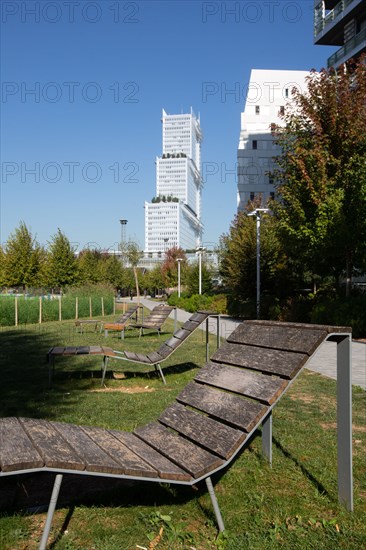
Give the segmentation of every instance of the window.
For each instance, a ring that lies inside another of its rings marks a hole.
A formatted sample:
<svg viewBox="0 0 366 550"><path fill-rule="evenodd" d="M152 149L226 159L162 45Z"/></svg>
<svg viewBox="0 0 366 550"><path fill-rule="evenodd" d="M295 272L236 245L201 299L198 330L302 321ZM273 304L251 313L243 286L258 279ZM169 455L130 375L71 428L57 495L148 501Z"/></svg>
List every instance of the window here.
<svg viewBox="0 0 366 550"><path fill-rule="evenodd" d="M273 201L275 197L275 193L274 192L270 192L270 197Z"/></svg>
<svg viewBox="0 0 366 550"><path fill-rule="evenodd" d="M253 201L254 201L255 195L255 193L254 192L250 192L250 200Z"/></svg>
<svg viewBox="0 0 366 550"><path fill-rule="evenodd" d="M258 115L260 114L260 106L255 106L255 114Z"/></svg>
<svg viewBox="0 0 366 550"><path fill-rule="evenodd" d="M285 97L288 98L289 96L289 90L287 87L285 90Z"/></svg>
<svg viewBox="0 0 366 550"><path fill-rule="evenodd" d="M258 142L257 140L253 140L252 144L252 148L253 150L257 150L258 146Z"/></svg>
<svg viewBox="0 0 366 550"><path fill-rule="evenodd" d="M283 115L284 115L285 111L285 110L284 106L280 106L280 114Z"/></svg>

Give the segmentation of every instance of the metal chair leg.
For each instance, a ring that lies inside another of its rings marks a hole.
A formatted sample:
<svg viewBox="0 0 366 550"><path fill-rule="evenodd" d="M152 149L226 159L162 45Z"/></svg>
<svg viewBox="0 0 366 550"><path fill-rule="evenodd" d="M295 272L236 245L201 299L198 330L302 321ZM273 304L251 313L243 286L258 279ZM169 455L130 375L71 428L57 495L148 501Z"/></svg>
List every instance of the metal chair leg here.
<svg viewBox="0 0 366 550"><path fill-rule="evenodd" d="M210 496L214 511L217 522L219 529L220 532L224 532L225 528L220 510L218 504L212 483L211 478L207 477L205 480L208 491Z"/></svg>
<svg viewBox="0 0 366 550"><path fill-rule="evenodd" d="M63 474L57 474L55 480L48 509L45 526L43 532L41 540L39 547L39 550L46 550L48 538L50 533L53 518L56 506L61 485L63 477Z"/></svg>
<svg viewBox="0 0 366 550"><path fill-rule="evenodd" d="M105 356L103 357L102 370L102 378L101 385L103 388L106 372L107 368L109 359L107 356Z"/></svg>

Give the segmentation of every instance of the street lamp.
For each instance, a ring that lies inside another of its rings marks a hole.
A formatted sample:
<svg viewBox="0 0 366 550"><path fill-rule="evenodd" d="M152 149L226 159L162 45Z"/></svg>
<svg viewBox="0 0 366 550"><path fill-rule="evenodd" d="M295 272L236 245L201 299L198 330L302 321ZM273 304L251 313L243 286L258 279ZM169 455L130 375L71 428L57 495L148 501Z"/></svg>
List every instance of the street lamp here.
<svg viewBox="0 0 366 550"><path fill-rule="evenodd" d="M120 243L121 251L121 255L122 261L124 258L125 247L126 235L126 227L128 220L124 219L120 219L121 229L121 245Z"/></svg>
<svg viewBox="0 0 366 550"><path fill-rule="evenodd" d="M261 214L267 214L271 213L270 209L266 208L257 208L248 214L248 216L256 216L256 264L257 262L256 269L256 314L258 320L260 317L260 232Z"/></svg>
<svg viewBox="0 0 366 550"><path fill-rule="evenodd" d="M180 298L181 294L181 261L184 259L180 258L177 258L176 260L178 263L178 298Z"/></svg>

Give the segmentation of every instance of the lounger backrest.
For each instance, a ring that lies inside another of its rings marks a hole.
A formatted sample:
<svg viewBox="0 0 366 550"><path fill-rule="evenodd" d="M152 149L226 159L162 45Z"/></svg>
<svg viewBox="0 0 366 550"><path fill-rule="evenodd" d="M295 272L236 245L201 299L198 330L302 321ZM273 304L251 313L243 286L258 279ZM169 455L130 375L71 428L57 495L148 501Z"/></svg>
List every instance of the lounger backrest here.
<svg viewBox="0 0 366 550"><path fill-rule="evenodd" d="M127 322L132 316L133 314L137 312L139 306L138 305L130 307L123 315L122 315L114 322L118 323L123 324Z"/></svg>
<svg viewBox="0 0 366 550"><path fill-rule="evenodd" d="M145 327L160 328L163 324L174 308L171 306L163 305L159 305L154 308L148 316L149 317L145 318L142 324Z"/></svg>

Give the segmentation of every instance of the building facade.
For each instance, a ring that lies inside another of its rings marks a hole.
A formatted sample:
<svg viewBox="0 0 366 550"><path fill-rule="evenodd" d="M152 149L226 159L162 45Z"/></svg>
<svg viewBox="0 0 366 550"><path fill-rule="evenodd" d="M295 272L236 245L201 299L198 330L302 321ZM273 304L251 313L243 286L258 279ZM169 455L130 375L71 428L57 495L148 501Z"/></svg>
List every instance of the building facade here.
<svg viewBox="0 0 366 550"><path fill-rule="evenodd" d="M366 52L366 0L314 0L314 43L320 45L341 46L328 60L328 67L332 67L336 68L351 58L357 58L361 53Z"/></svg>
<svg viewBox="0 0 366 550"><path fill-rule="evenodd" d="M274 142L271 132L272 124L281 124L280 114L291 100L294 87L304 92L306 85L306 77L309 73L304 71L260 70L252 70L244 110L241 114L241 129L237 157L237 205L238 211L244 210L248 202L259 198L264 206L270 197L274 197L275 189L270 173L275 168L273 159L280 151Z"/></svg>
<svg viewBox="0 0 366 550"><path fill-rule="evenodd" d="M163 110L162 115L162 155L156 158L156 195L151 202L145 202L145 254L152 255L161 255L167 250L173 247L180 247L185 250L192 250L200 245L202 237L201 210L201 194L202 188L201 165L201 146L202 136L199 119L193 113L169 115Z"/></svg>

